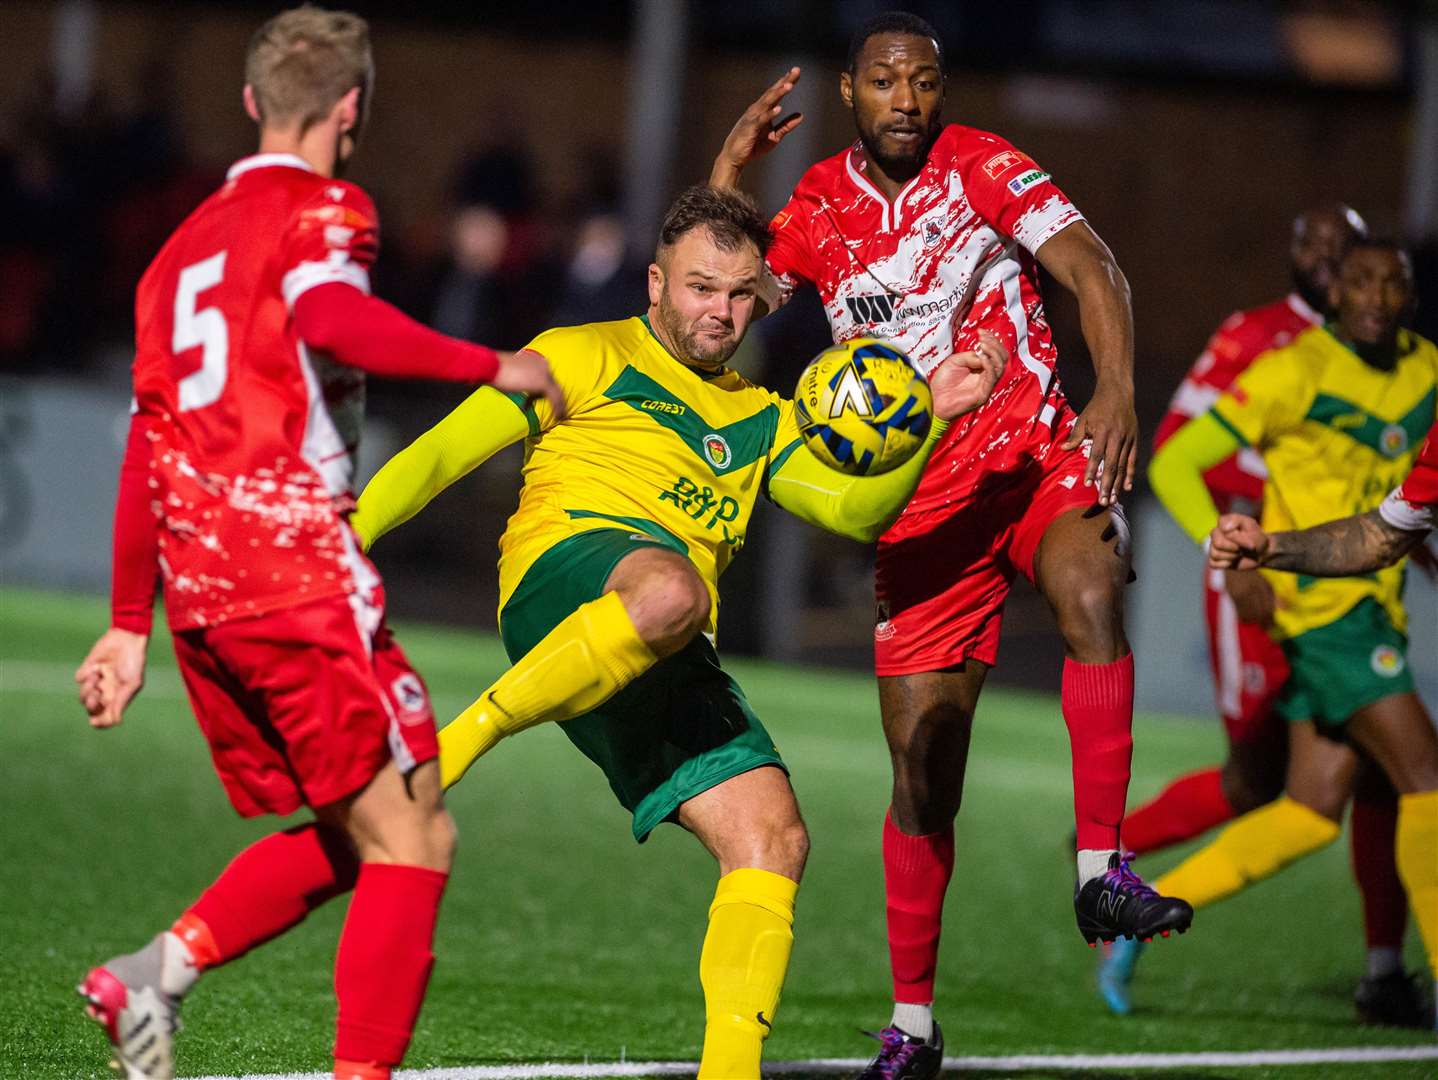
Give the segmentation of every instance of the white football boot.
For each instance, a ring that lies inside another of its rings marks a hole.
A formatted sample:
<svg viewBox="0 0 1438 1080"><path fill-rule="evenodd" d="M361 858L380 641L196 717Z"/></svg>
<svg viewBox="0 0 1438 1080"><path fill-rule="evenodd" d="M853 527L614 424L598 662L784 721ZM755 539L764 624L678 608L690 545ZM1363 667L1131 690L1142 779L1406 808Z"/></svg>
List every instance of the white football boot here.
<svg viewBox="0 0 1438 1080"><path fill-rule="evenodd" d="M179 994L165 992L166 984L194 982L194 967L189 967L187 955L172 934L162 933L138 952L115 958L91 970L76 990L87 1000L86 1013L104 1028L113 1049L112 1069L122 1070L126 1080L173 1080L173 1036L179 1029L178 1010ZM166 963L182 969L177 980L174 972L166 972Z"/></svg>

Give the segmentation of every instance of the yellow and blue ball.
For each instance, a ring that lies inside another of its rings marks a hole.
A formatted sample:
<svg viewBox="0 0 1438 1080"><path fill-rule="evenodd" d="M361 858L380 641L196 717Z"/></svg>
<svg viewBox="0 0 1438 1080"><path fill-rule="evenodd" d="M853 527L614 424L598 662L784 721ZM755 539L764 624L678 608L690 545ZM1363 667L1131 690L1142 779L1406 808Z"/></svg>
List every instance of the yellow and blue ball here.
<svg viewBox="0 0 1438 1080"><path fill-rule="evenodd" d="M872 338L857 338L831 346L820 352L801 374L794 398L799 431L810 451L825 464L850 475L875 475L890 471L911 458L920 449L932 426L933 404L929 385L904 352L887 342Z"/></svg>

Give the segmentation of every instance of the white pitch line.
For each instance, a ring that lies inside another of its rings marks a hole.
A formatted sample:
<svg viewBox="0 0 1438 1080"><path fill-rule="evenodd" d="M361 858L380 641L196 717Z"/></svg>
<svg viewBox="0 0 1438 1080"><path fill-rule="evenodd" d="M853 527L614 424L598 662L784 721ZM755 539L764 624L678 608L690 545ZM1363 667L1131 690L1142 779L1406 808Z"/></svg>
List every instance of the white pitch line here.
<svg viewBox="0 0 1438 1080"><path fill-rule="evenodd" d="M994 1057L947 1057L942 1064L946 1070L999 1072L1050 1069L1075 1071L1146 1070L1213 1067L1218 1068L1438 1061L1438 1046L1381 1046L1371 1047L1213 1052L1110 1054L1026 1055ZM473 1066L397 1071L395 1080L596 1080L606 1078L693 1075L698 1068L695 1062L617 1062L609 1063ZM852 1073L868 1065L868 1059L851 1058L766 1063L765 1075ZM240 1080L330 1080L331 1073L289 1073L245 1076ZM231 1077L210 1076L198 1080L235 1080Z"/></svg>

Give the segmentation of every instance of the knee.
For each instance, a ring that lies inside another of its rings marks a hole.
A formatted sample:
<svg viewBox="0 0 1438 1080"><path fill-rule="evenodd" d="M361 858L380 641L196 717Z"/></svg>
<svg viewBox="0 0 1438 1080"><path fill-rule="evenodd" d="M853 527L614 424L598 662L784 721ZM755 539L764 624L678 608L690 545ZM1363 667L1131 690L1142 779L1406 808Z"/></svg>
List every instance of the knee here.
<svg viewBox="0 0 1438 1080"><path fill-rule="evenodd" d="M795 880L801 878L810 849L810 838L805 825L799 819L771 829L767 841L767 861L772 871Z"/></svg>
<svg viewBox="0 0 1438 1080"><path fill-rule="evenodd" d="M710 616L712 603L708 590L697 573L686 561L676 560L652 572L644 581L642 594L635 598L634 610L631 614L640 635L650 646L659 650L680 648L706 627Z"/></svg>
<svg viewBox="0 0 1438 1080"><path fill-rule="evenodd" d="M424 860L421 864L429 868L447 873L452 867L458 841L458 830L454 820L447 810L441 807L438 813L432 815L426 823L423 830Z"/></svg>
<svg viewBox="0 0 1438 1080"><path fill-rule="evenodd" d="M806 864L810 846L809 834L801 819L772 823L755 832L741 851L733 853L733 857L720 860L733 868L750 867L765 870L798 881Z"/></svg>
<svg viewBox="0 0 1438 1080"><path fill-rule="evenodd" d="M1125 647L1122 625L1123 586L1101 574L1094 576L1076 573L1064 575L1048 595L1060 630L1072 658L1085 663L1106 663L1118 660Z"/></svg>

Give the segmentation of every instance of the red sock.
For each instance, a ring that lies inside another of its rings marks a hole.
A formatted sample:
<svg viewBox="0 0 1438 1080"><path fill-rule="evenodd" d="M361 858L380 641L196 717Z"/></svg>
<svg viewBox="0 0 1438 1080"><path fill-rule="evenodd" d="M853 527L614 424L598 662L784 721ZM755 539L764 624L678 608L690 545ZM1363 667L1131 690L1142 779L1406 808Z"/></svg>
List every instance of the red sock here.
<svg viewBox="0 0 1438 1080"><path fill-rule="evenodd" d="M1062 710L1071 740L1074 800L1078 849L1117 850L1119 827L1123 819L1132 755L1131 733L1134 689L1133 657L1131 653L1116 661L1095 666L1065 659L1061 693Z"/></svg>
<svg viewBox="0 0 1438 1080"><path fill-rule="evenodd" d="M197 966L203 969L232 960L302 921L311 910L353 887L359 866L347 839L334 830L312 823L269 835L242 851L177 922L173 931L189 944Z"/></svg>
<svg viewBox="0 0 1438 1080"><path fill-rule="evenodd" d="M1213 767L1187 774L1173 781L1151 800L1126 814L1122 823L1122 843L1126 849L1136 854L1157 850L1197 836L1215 826L1231 819L1235 812L1223 793L1221 768Z"/></svg>
<svg viewBox="0 0 1438 1080"><path fill-rule="evenodd" d="M1396 799L1355 798L1351 815L1351 851L1353 872L1362 896L1366 942L1369 948L1401 948L1408 915L1408 898L1396 868L1394 848L1398 809Z"/></svg>
<svg viewBox="0 0 1438 1080"><path fill-rule="evenodd" d="M335 970L335 982L339 1005L334 1056L340 1062L398 1066L408 1046L434 961L432 946L435 923L448 874L410 865L363 863L340 941Z"/></svg>
<svg viewBox="0 0 1438 1080"><path fill-rule="evenodd" d="M943 901L954 866L954 835L952 825L939 833L910 837L895 826L889 813L885 816L882 845L885 880L888 938L895 1002L927 1004L933 1000Z"/></svg>

